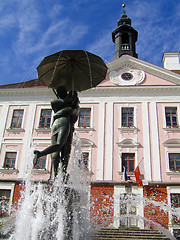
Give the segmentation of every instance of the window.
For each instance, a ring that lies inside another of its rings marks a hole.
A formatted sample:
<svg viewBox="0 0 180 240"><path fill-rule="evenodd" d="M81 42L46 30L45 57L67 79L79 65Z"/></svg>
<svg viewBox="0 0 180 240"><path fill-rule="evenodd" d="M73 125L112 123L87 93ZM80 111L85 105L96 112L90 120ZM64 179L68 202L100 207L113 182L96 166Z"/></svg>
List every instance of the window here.
<svg viewBox="0 0 180 240"><path fill-rule="evenodd" d="M4 168L15 168L16 159L17 153L15 152L6 152L4 164Z"/></svg>
<svg viewBox="0 0 180 240"><path fill-rule="evenodd" d="M10 200L11 190L1 190L0 188L0 217L4 217L8 215L9 213L9 208Z"/></svg>
<svg viewBox="0 0 180 240"><path fill-rule="evenodd" d="M171 171L180 171L180 153L169 153L169 167Z"/></svg>
<svg viewBox="0 0 180 240"><path fill-rule="evenodd" d="M48 156L44 156L40 157L37 161L37 163L34 167L34 169L45 169L46 167L46 157Z"/></svg>
<svg viewBox="0 0 180 240"><path fill-rule="evenodd" d="M39 126L41 128L48 128L50 127L51 119L52 110L50 109L42 109L41 112Z"/></svg>
<svg viewBox="0 0 180 240"><path fill-rule="evenodd" d="M135 158L135 154L133 153L122 153L122 170L123 168L123 164L126 168L127 172L134 172Z"/></svg>
<svg viewBox="0 0 180 240"><path fill-rule="evenodd" d="M22 123L24 110L15 110L14 109L13 114L11 125L11 128L21 128L22 127Z"/></svg>
<svg viewBox="0 0 180 240"><path fill-rule="evenodd" d="M122 108L122 127L133 127L134 125L134 108Z"/></svg>
<svg viewBox="0 0 180 240"><path fill-rule="evenodd" d="M83 152L81 156L81 160L79 161L79 165L80 167L86 169L84 170L88 170L89 156L89 152Z"/></svg>
<svg viewBox="0 0 180 240"><path fill-rule="evenodd" d="M178 123L177 125L177 108L175 107L167 107L165 108L166 122L166 126L169 127L177 127Z"/></svg>
<svg viewBox="0 0 180 240"><path fill-rule="evenodd" d="M174 207L177 211L177 208L180 208L180 194L173 194L175 193L171 194L171 205L173 209ZM172 223L176 225L180 225L180 219L178 215L179 214L175 215L176 214L172 215Z"/></svg>
<svg viewBox="0 0 180 240"><path fill-rule="evenodd" d="M79 127L90 127L91 110L90 108L89 108L84 108L80 109L79 119L78 126Z"/></svg>

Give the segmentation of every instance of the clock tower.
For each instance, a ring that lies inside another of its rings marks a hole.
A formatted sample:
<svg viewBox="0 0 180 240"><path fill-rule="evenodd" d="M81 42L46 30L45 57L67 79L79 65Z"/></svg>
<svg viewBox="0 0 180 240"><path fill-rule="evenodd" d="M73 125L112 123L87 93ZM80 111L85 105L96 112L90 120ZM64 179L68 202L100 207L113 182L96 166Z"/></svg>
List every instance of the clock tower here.
<svg viewBox="0 0 180 240"><path fill-rule="evenodd" d="M130 55L134 57L138 58L138 56L136 52L136 48L135 44L137 40L138 36L138 32L132 27L131 26L131 19L127 17L126 13L125 12L125 5L124 2L122 6L123 8L123 14L119 20L118 21L118 26L112 33L112 37L113 41L115 44L115 48L114 59L117 59L123 55L126 54Z"/></svg>

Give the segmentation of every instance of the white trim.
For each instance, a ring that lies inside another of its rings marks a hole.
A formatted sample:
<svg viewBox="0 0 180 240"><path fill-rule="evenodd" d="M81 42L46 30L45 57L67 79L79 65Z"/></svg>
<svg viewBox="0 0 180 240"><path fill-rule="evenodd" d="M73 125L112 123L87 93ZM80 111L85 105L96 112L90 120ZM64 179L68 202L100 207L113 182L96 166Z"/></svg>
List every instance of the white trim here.
<svg viewBox="0 0 180 240"><path fill-rule="evenodd" d="M163 121L163 127L165 130L169 130L167 129L172 130L177 128L167 128L166 121L166 113L165 108L168 107L168 108L171 107L176 107L177 109L177 123L179 127L180 123L180 104L176 103L175 104L171 103L166 103L165 105L164 103L162 109L163 113L162 111Z"/></svg>
<svg viewBox="0 0 180 240"><path fill-rule="evenodd" d="M176 153L180 154L180 150L170 150L166 148L166 169L167 173L169 173L173 175L174 174L175 174L177 173L170 170L169 161L169 155L170 153L174 154L172 153Z"/></svg>
<svg viewBox="0 0 180 240"><path fill-rule="evenodd" d="M152 143L151 141L152 147L152 152L153 170L153 180L156 181L161 181L161 169L160 154L159 137L158 125L157 110L157 103L155 102L151 102L150 105L151 116L153 116L153 119L151 119L151 126L152 132L151 130L152 138Z"/></svg>
<svg viewBox="0 0 180 240"><path fill-rule="evenodd" d="M23 114L22 119L21 128L17 128L17 130L24 129L24 124L26 112L26 107L27 109L28 105L9 105L9 110L10 108L9 113L9 120L7 124L7 130L10 129L11 129L11 125L13 117L13 114L15 110L23 110ZM13 130L16 131L16 128L12 128L12 132Z"/></svg>
<svg viewBox="0 0 180 240"><path fill-rule="evenodd" d="M169 211L168 210L169 216L169 230L171 233L172 235L173 233L173 229L177 229L178 228L179 230L179 226L177 227L178 226L173 226L172 223L172 213L171 208L172 210L171 203L171 199L170 195L173 194L180 194L180 187L178 186L168 186L167 189L167 196Z"/></svg>
<svg viewBox="0 0 180 240"><path fill-rule="evenodd" d="M10 190L11 192L10 196L9 207L8 213L10 216L11 210L13 197L14 193L14 189L15 183L10 183L2 182L4 183L0 183L0 190Z"/></svg>
<svg viewBox="0 0 180 240"><path fill-rule="evenodd" d="M108 102L107 105L106 122L106 137L107 141L106 146L105 152L106 151L105 168L105 173L104 180L112 180L113 174L113 140L113 118L114 120L113 113L114 111L113 106L113 102Z"/></svg>
<svg viewBox="0 0 180 240"><path fill-rule="evenodd" d="M91 168L92 164L92 150L93 144L90 140L86 139L82 138L84 139L81 138L81 141L82 153L84 152L88 152L89 154L89 156L88 169L90 173L92 170L92 166Z"/></svg>
<svg viewBox="0 0 180 240"><path fill-rule="evenodd" d="M130 127L130 129L133 128L131 129L137 128L137 105L131 103L129 104L120 105L119 108L119 117L120 115L119 129L124 129L122 128L126 129L128 127L123 127L122 124L122 108L133 108L134 110L134 120L133 118L134 126L132 127Z"/></svg>
<svg viewBox="0 0 180 240"><path fill-rule="evenodd" d="M17 169L19 156L19 150L10 148L10 149L3 150L2 154L1 169L4 169L4 166L6 153L12 152L16 153L15 168L16 169Z"/></svg>
<svg viewBox="0 0 180 240"><path fill-rule="evenodd" d="M121 157L123 153L134 153L135 157L134 168L135 169L138 164L138 149L133 150L128 148L127 149L123 150L125 149L119 151L119 171L120 173L123 172L122 165L122 157Z"/></svg>
<svg viewBox="0 0 180 240"><path fill-rule="evenodd" d="M105 129L105 102L100 102L99 105L99 122L98 139L98 145L97 162L97 180L103 180L104 170L104 147Z"/></svg>
<svg viewBox="0 0 180 240"><path fill-rule="evenodd" d="M75 124L75 128L78 128L75 130L79 129L83 129L86 130L87 129L91 129L92 131L93 127L93 123L94 111L94 106L85 104L81 104L80 106L80 110L83 109L89 109L87 108L91 109L90 112L90 127L80 127L78 126L79 118L78 116L78 119Z"/></svg>
<svg viewBox="0 0 180 240"><path fill-rule="evenodd" d="M152 177L151 176L151 163L150 142L150 137L149 120L149 115L148 106L148 102L142 102L142 110L143 116L142 120L143 130L143 136L144 154L144 167L146 170L147 181L151 181Z"/></svg>
<svg viewBox="0 0 180 240"><path fill-rule="evenodd" d="M89 158L88 161L89 159L88 164L87 168L88 166L88 170L90 173L92 169L91 166L92 162L91 157L92 159L91 155L92 157L92 150L90 146L87 150L85 147L84 149L82 145L83 150L82 148L82 153L89 153Z"/></svg>
<svg viewBox="0 0 180 240"><path fill-rule="evenodd" d="M8 113L9 107L9 105L5 104L4 104L1 109L0 116L0 121L1 125L0 130L0 151L2 147L2 145L3 137L6 124L7 120Z"/></svg>
<svg viewBox="0 0 180 240"><path fill-rule="evenodd" d="M41 115L41 111L44 110L51 110L51 120L50 125L51 127L53 116L53 111L50 104L47 104L44 106L41 104L42 105L38 104L36 106L36 111L37 117L36 121L35 125L36 123L35 128L39 130L42 128L39 128L40 119ZM42 130L43 132L43 127Z"/></svg>
<svg viewBox="0 0 180 240"><path fill-rule="evenodd" d="M26 171L25 170L27 166L29 159L28 157L31 150L32 136L34 124L36 108L36 104L34 103L30 103L29 106L27 120L28 118L28 124L27 124L23 142L24 142L22 150L20 166L19 177L22 178L23 178ZM33 162L33 159L32 160Z"/></svg>

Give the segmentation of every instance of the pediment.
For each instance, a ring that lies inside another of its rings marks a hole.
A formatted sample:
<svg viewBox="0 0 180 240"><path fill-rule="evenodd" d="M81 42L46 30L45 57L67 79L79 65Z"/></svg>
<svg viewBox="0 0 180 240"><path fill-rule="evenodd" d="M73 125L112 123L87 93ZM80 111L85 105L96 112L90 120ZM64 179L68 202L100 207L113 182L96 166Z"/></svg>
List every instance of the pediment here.
<svg viewBox="0 0 180 240"><path fill-rule="evenodd" d="M132 139L124 139L118 143L118 146L126 148L129 147L134 147L132 148L137 147L140 145L137 143Z"/></svg>
<svg viewBox="0 0 180 240"><path fill-rule="evenodd" d="M85 147L89 146L87 147L92 147L94 144L91 140L83 138L79 139L81 140L81 146L83 147L87 146Z"/></svg>
<svg viewBox="0 0 180 240"><path fill-rule="evenodd" d="M141 60L128 55L124 55L121 57L111 62L107 63L108 70L106 78L102 83L97 86L103 86L107 87L108 86L112 87L127 86L174 86L179 85L180 87L180 75L169 70L160 67Z"/></svg>
<svg viewBox="0 0 180 240"><path fill-rule="evenodd" d="M165 147L169 147L168 148L172 147L173 148L178 147L179 149L180 145L180 139L170 139L168 140L163 143Z"/></svg>

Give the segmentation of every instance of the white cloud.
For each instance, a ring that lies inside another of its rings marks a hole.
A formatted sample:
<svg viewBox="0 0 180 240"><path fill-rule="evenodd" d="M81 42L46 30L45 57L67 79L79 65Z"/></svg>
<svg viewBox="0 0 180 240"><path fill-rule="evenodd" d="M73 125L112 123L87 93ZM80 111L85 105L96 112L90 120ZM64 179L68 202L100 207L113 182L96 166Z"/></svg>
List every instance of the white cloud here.
<svg viewBox="0 0 180 240"><path fill-rule="evenodd" d="M112 60L113 56L113 49L114 45L112 41L111 32L108 30L107 32L101 33L99 38L92 44L88 46L88 51L92 52L93 53L102 57L105 62Z"/></svg>

